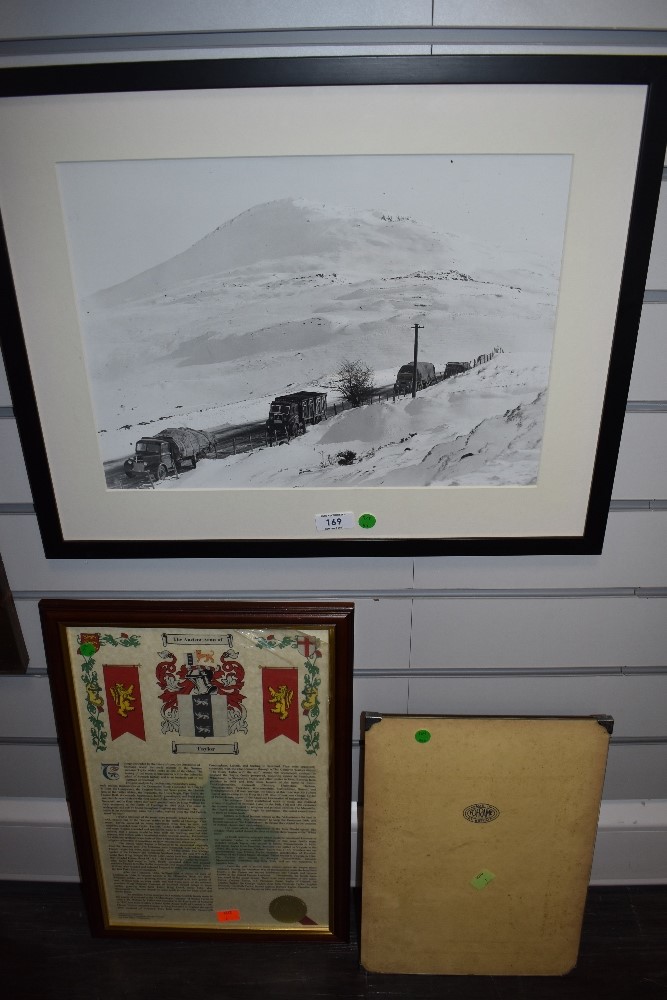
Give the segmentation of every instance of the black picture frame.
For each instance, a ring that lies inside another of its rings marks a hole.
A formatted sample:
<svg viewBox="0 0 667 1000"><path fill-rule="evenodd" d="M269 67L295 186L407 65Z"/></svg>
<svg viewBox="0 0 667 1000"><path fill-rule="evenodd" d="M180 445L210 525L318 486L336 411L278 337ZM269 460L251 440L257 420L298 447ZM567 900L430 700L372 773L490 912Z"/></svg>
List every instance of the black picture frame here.
<svg viewBox="0 0 667 1000"><path fill-rule="evenodd" d="M252 93L275 97L290 91L298 99L335 93L328 88L345 88L352 103L371 94L404 92L419 99L439 88L454 102L463 89L474 95L486 93L508 108L520 93L549 90L561 99L564 119L594 90L601 89L603 104L615 110L620 87L641 95L641 115L623 153L635 164L624 183L629 212L611 240L620 263L619 272L594 307L606 310L598 401L583 410L582 424L592 436L588 453L564 480L579 481L570 522L559 518L570 502L548 492L538 493L538 528L533 517L500 512L503 487L474 496L476 515L468 521L464 496L420 487L401 497L383 489L289 491L288 501L273 491L258 499L253 490L241 491L234 505L256 504L231 530L211 500L210 515L197 517L201 496L196 494L188 519L164 504L149 515L150 496L141 500L141 515L121 511L112 526L104 494L130 491L93 490L85 463L72 475L61 467L63 450L52 446L58 423L50 412L36 366L48 370L59 347L44 334L44 321L26 316L26 302L40 296L26 262L30 243L9 217L0 253L0 288L9 313L0 340L45 552L49 558L338 556L593 554L602 550L640 316L665 155L667 132L667 62L663 56L468 55L464 56L404 56L182 61L5 69L0 76L0 109L9 106L12 127L19 128L24 106L50 113L53 103L84 95L116 95L130 112L139 94L154 96ZM85 493L89 522L72 512L72 499ZM323 511L349 512L349 519L322 526ZM0 208L10 217L11 179L0 192ZM295 528L284 516L295 502L304 506ZM564 455L577 434L559 444ZM458 504L461 510L450 517L449 508Z"/></svg>
<svg viewBox="0 0 667 1000"><path fill-rule="evenodd" d="M11 591L2 560L0 555L0 674L11 674L26 673L29 661L29 657Z"/></svg>

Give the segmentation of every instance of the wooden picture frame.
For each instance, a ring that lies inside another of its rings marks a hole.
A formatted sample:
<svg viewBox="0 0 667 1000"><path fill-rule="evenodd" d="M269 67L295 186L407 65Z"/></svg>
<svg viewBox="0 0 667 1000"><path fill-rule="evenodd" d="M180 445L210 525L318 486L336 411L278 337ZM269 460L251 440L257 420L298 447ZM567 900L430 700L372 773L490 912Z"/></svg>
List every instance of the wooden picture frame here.
<svg viewBox="0 0 667 1000"><path fill-rule="evenodd" d="M347 939L349 922L351 754L351 685L353 605L341 603L133 602L42 600L40 607L60 748L83 887L93 933L98 935L171 937Z"/></svg>
<svg viewBox="0 0 667 1000"><path fill-rule="evenodd" d="M1 78L0 202L6 239L0 284L10 310L1 345L45 549L48 558L599 553L604 539L665 156L666 63L664 57L470 55L180 61L6 69ZM362 378L361 406L343 411L345 365ZM353 200L343 211L311 200L312 195ZM421 376L411 388L396 373L411 366ZM413 191L419 191L421 219L409 214Z"/></svg>

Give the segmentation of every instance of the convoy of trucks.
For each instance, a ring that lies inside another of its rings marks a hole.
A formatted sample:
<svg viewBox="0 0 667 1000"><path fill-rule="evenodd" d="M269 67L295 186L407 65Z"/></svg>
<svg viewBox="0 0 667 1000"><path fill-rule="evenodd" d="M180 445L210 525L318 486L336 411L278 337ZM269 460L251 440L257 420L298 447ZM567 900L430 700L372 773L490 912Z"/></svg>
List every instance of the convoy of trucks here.
<svg viewBox="0 0 667 1000"><path fill-rule="evenodd" d="M136 442L134 455L125 461L124 470L128 478L147 475L156 480L165 479L171 472L179 472L185 462L194 469L199 458L216 454L215 438L207 432L184 427L166 429L150 437L143 437ZM266 440L268 444L286 441L305 433L307 424L316 424L327 418L327 393L304 390L275 397L270 405L266 428ZM412 392L416 366L416 389L420 390L435 383L438 379L434 364L425 360L401 365L393 388L396 395ZM447 362L442 377L448 378L466 371L477 363L492 357L501 348L495 348L492 354L482 356L475 362Z"/></svg>
<svg viewBox="0 0 667 1000"><path fill-rule="evenodd" d="M184 462L195 468L199 458L216 454L215 440L206 432L183 427L166 429L150 437L144 437L135 442L135 455L124 462L125 474L130 478L147 474L158 480L165 479L170 472L179 472Z"/></svg>
<svg viewBox="0 0 667 1000"><path fill-rule="evenodd" d="M398 395L412 392L414 369L414 361L399 367L393 391ZM416 387L418 391L432 384L438 380L434 365L429 362L417 362L417 376ZM465 372L478 363L489 360L493 354L480 356L476 362L462 362L454 361L446 363L442 378L446 379Z"/></svg>

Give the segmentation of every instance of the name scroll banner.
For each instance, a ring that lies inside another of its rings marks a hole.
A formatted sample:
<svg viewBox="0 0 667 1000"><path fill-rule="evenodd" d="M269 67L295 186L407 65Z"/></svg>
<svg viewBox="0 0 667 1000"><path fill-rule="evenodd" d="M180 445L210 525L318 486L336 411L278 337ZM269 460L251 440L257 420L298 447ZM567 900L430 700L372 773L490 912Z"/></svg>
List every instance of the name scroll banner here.
<svg viewBox="0 0 667 1000"><path fill-rule="evenodd" d="M228 744L214 744L210 743L202 744L189 744L172 742L172 754L179 754L189 753L196 754L233 754L238 755L239 751L239 747L238 743Z"/></svg>
<svg viewBox="0 0 667 1000"><path fill-rule="evenodd" d="M233 644L233 637L232 633L199 635L175 633L162 633L162 642L164 646L175 645L225 645L231 649Z"/></svg>

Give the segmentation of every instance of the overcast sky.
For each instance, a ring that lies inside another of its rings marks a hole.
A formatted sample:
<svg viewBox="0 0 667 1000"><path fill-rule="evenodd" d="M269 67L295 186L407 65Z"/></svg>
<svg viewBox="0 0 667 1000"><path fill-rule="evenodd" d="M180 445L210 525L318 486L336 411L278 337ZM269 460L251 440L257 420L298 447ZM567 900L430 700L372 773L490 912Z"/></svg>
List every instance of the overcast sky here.
<svg viewBox="0 0 667 1000"><path fill-rule="evenodd" d="M57 167L76 289L80 297L123 281L184 250L229 219L259 203L289 197L409 216L441 232L451 232L500 246L545 255L559 262L567 210L571 163L570 156L518 155L462 156L432 155L277 157L63 163Z"/></svg>

